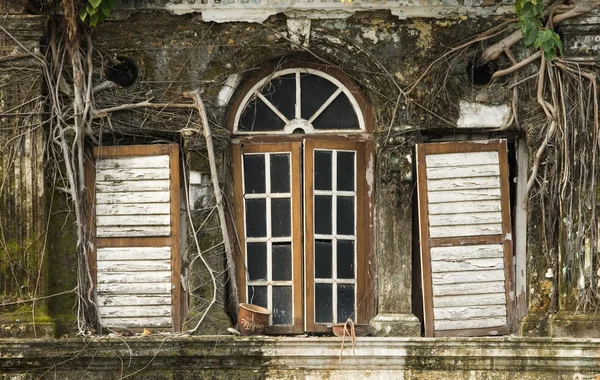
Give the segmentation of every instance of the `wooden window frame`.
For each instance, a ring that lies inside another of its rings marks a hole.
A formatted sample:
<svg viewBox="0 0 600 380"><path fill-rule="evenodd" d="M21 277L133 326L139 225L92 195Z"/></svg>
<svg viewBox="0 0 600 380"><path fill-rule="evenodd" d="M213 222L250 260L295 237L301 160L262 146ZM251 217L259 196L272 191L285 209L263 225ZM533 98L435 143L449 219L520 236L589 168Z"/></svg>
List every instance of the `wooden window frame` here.
<svg viewBox="0 0 600 380"><path fill-rule="evenodd" d="M329 326L333 323L316 323L315 318L315 299L314 288L315 284L314 263L314 221L315 215L313 203L314 197L314 188L313 184L314 176L314 151L319 149L332 150L345 150L356 151L356 176L355 235L356 258L355 299L355 319L357 323L368 323L368 302L366 302L366 295L368 291L366 271L366 262L369 250L367 245L368 225L366 221L368 220L370 207L366 207L367 196L365 143L345 141L330 141L319 139L306 139L304 151L305 166L304 187L305 216L304 221L305 237L304 241L305 251L305 284L306 330L310 332L330 332ZM337 321L338 324L346 321Z"/></svg>
<svg viewBox="0 0 600 380"><path fill-rule="evenodd" d="M448 336L474 336L496 334L494 335L508 334L510 322L513 313L510 295L513 285L513 247L510 212L509 167L506 139L478 142L456 142L419 144L416 148L417 162L417 181L418 203L421 250L422 281L424 300L424 313L425 335L429 337ZM429 219L426 168L426 156L430 154L484 152L491 151L498 152L500 176L501 207L502 223L502 233L494 235L436 238L430 238L429 233ZM475 245L476 244L502 244L504 252L504 263L506 310L506 325L498 328L479 328L436 331L434 327L432 274L430 249L433 247Z"/></svg>
<svg viewBox="0 0 600 380"><path fill-rule="evenodd" d="M239 252L236 256L236 277L241 303L246 300L245 226L244 211L242 153L263 153L292 152L292 188L296 187L292 202L293 257L294 307L294 326L269 326L266 330L267 334L327 333L331 331L329 327L332 323L315 323L314 312L314 244L313 222L314 218L312 182L314 177L305 173L312 173L312 159L307 159L315 149L344 150L356 150L356 272L355 305L357 323L368 323L374 315L375 307L375 297L366 297L374 286L373 231L373 212L374 192L366 177L370 159L372 161L372 141L360 135L354 137L295 135L287 136L266 136L261 139L253 137L235 139L232 143L234 190L236 230L239 241Z"/></svg>
<svg viewBox="0 0 600 380"><path fill-rule="evenodd" d="M89 194L89 216L88 221L90 228L90 234L94 247L90 252L88 259L93 282L94 289L97 290L97 248L112 247L158 247L171 246L171 288L172 328L152 328L158 330L169 330L175 332L180 332L182 327L181 312L180 251L180 169L179 146L175 144L155 144L153 145L99 146L93 147L93 154L86 162L85 184ZM167 237L133 237L97 238L95 220L95 163L97 158L116 158L140 156L153 156L156 155L169 155L170 177L170 220L171 234ZM134 331L139 329L133 328Z"/></svg>

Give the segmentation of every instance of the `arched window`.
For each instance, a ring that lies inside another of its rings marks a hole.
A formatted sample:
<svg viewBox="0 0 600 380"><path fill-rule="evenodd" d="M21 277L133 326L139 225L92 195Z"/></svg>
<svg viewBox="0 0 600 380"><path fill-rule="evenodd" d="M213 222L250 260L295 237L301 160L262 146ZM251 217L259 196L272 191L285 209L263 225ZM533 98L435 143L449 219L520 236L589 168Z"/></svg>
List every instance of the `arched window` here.
<svg viewBox="0 0 600 380"><path fill-rule="evenodd" d="M370 153L369 110L357 86L338 70L301 67L289 67L251 79L234 102L230 119L233 135L233 149L236 208L236 223L241 245L237 273L242 302L248 302L269 308L272 312L268 333L326 332L332 323L343 323L350 317L356 322L368 322L372 312L368 271L372 268L366 263L371 251L370 230L372 183L367 172L372 173L372 157Z"/></svg>

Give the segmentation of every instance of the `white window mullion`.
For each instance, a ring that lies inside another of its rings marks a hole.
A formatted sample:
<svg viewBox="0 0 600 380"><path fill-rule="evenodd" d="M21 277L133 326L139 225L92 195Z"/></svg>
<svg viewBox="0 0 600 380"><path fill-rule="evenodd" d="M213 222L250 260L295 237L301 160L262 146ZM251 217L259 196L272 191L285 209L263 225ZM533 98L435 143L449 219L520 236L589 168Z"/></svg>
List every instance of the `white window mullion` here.
<svg viewBox="0 0 600 380"><path fill-rule="evenodd" d="M270 160L270 153L265 153L265 177L266 209L266 225L267 247L267 307L269 310L273 310L272 291L272 244L273 244L272 240L271 199L270 195L271 191ZM272 324L272 313L269 318L269 324Z"/></svg>
<svg viewBox="0 0 600 380"><path fill-rule="evenodd" d="M332 273L333 285L332 304L333 308L332 313L332 319L334 323L338 323L337 318L337 310L338 306L337 297L337 240L336 236L337 234L337 164L337 151L332 150L332 168L331 172L332 178L332 189L333 193L332 198L332 233L334 237L332 240Z"/></svg>
<svg viewBox="0 0 600 380"><path fill-rule="evenodd" d="M295 114L295 118L300 120L301 116L301 89L300 85L301 77L300 71L298 68L296 71L296 95Z"/></svg>

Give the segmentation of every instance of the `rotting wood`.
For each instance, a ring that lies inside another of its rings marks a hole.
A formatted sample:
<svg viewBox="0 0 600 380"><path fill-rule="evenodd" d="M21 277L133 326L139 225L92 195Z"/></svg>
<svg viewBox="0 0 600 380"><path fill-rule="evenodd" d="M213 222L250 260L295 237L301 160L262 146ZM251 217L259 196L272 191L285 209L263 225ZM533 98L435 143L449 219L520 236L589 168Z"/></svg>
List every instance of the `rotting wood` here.
<svg viewBox="0 0 600 380"><path fill-rule="evenodd" d="M483 294L461 295L456 295L434 296L433 299L433 303L438 307L472 306L495 305L503 304L506 300L504 293L493 293L491 294Z"/></svg>
<svg viewBox="0 0 600 380"><path fill-rule="evenodd" d="M169 260L171 255L170 252L170 247L114 247L109 248L97 248L97 261L133 260Z"/></svg>

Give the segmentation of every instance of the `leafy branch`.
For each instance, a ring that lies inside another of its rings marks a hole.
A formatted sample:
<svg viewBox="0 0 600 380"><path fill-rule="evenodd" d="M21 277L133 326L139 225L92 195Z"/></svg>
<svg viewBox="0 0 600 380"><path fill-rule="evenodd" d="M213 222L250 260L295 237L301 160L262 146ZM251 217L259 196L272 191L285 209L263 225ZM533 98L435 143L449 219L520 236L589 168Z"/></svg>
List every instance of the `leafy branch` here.
<svg viewBox="0 0 600 380"><path fill-rule="evenodd" d="M520 29L523 37L523 41L526 46L533 46L537 49L542 49L546 61L553 61L559 53L562 55L563 46L559 35L551 29L543 26L542 22L544 15L544 5L543 0L517 0L515 4L515 10L518 17Z"/></svg>
<svg viewBox="0 0 600 380"><path fill-rule="evenodd" d="M116 3L116 0L86 0L84 5L81 8L79 12L79 16L82 21L93 27L97 26L99 24L109 17Z"/></svg>

